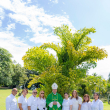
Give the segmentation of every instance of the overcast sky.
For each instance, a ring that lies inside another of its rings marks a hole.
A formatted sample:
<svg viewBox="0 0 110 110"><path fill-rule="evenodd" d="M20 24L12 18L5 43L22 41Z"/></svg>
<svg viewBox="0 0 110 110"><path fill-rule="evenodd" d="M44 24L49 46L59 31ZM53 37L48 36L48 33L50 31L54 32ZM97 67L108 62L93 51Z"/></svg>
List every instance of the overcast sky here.
<svg viewBox="0 0 110 110"><path fill-rule="evenodd" d="M107 50L108 54L108 58L105 59L97 62L97 66L95 69L91 69L88 74L91 74L95 72L99 75L103 75L103 76L106 80L110 71L110 4L110 0L0 0L0 47L2 47L8 50L13 56L13 60L15 60L22 65L23 65L22 57L28 49L29 48L35 46L39 46L44 43L47 42L52 42L56 43L60 42L58 38L58 37L53 34L53 27L57 26L61 26L61 24L67 24L73 30L71 31L77 30L81 28L87 27L88 28L94 27L95 28L97 32L93 34L89 35L92 39L92 43L89 45L95 45L101 48L103 48Z"/></svg>

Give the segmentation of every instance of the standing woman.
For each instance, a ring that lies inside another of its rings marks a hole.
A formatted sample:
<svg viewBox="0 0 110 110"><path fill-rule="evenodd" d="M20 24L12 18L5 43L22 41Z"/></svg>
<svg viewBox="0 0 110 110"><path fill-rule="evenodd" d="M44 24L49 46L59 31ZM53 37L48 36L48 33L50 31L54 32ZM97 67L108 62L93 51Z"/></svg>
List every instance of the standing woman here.
<svg viewBox="0 0 110 110"><path fill-rule="evenodd" d="M68 97L68 93L64 93L64 95L65 99L63 99L62 108L62 110L70 110L70 99Z"/></svg>
<svg viewBox="0 0 110 110"><path fill-rule="evenodd" d="M81 110L82 98L78 96L77 91L75 89L72 93L72 95L70 103L70 110Z"/></svg>
<svg viewBox="0 0 110 110"><path fill-rule="evenodd" d="M18 105L20 110L28 110L28 108L26 96L28 92L28 90L27 89L23 89L22 94L18 99Z"/></svg>
<svg viewBox="0 0 110 110"><path fill-rule="evenodd" d="M81 110L91 110L91 109L90 96L87 94L85 94L83 98L83 102L81 106Z"/></svg>
<svg viewBox="0 0 110 110"><path fill-rule="evenodd" d="M38 109L36 110L46 110L46 100L44 95L44 91L43 90L41 91L40 92L38 99L37 98L38 104Z"/></svg>
<svg viewBox="0 0 110 110"><path fill-rule="evenodd" d="M103 103L99 98L99 94L98 93L94 93L94 100L92 102L91 106L91 110L103 110Z"/></svg>

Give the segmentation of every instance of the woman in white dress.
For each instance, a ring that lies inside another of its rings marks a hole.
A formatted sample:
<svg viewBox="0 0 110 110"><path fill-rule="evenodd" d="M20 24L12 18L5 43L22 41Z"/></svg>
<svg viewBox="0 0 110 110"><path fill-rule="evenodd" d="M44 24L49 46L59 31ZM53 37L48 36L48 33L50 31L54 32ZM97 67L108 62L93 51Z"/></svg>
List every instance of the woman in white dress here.
<svg viewBox="0 0 110 110"><path fill-rule="evenodd" d="M91 106L90 97L88 94L85 94L83 97L83 102L81 106L81 110L91 110Z"/></svg>
<svg viewBox="0 0 110 110"><path fill-rule="evenodd" d="M98 93L94 93L94 100L92 102L91 106L91 110L103 110L103 103L99 98L99 94Z"/></svg>
<svg viewBox="0 0 110 110"><path fill-rule="evenodd" d="M39 96L37 100L38 104L38 109L36 110L47 110L46 105L46 100L44 95L44 91L43 90L41 91L40 92Z"/></svg>
<svg viewBox="0 0 110 110"><path fill-rule="evenodd" d="M68 97L68 93L64 93L64 95L65 99L63 99L62 108L62 110L70 110L70 99Z"/></svg>
<svg viewBox="0 0 110 110"><path fill-rule="evenodd" d="M75 89L72 93L72 96L70 102L70 110L81 110L82 98L78 96L77 91Z"/></svg>
<svg viewBox="0 0 110 110"><path fill-rule="evenodd" d="M18 98L18 102L19 110L28 110L28 108L26 96L28 92L27 88L26 90L25 88L22 92L22 95Z"/></svg>

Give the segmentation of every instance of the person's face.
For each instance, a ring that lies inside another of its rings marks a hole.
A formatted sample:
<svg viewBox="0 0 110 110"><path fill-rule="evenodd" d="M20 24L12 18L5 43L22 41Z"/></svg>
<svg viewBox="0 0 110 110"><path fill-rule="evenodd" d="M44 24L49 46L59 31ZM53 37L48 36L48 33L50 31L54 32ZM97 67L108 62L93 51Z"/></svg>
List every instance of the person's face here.
<svg viewBox="0 0 110 110"><path fill-rule="evenodd" d="M68 99L68 94L65 93L64 95L65 99Z"/></svg>
<svg viewBox="0 0 110 110"><path fill-rule="evenodd" d="M73 90L73 95L76 96L76 92L74 91Z"/></svg>
<svg viewBox="0 0 110 110"><path fill-rule="evenodd" d="M15 96L17 93L17 89L14 89L12 92L13 95Z"/></svg>
<svg viewBox="0 0 110 110"><path fill-rule="evenodd" d="M37 94L37 93L36 89L35 91L34 89L33 93L32 93L35 98Z"/></svg>
<svg viewBox="0 0 110 110"><path fill-rule="evenodd" d="M86 97L85 95L84 99L86 103L88 100L89 100L87 95Z"/></svg>
<svg viewBox="0 0 110 110"><path fill-rule="evenodd" d="M41 92L41 97L44 97L44 91Z"/></svg>
<svg viewBox="0 0 110 110"><path fill-rule="evenodd" d="M54 94L56 94L57 90L58 89L54 89L52 90Z"/></svg>
<svg viewBox="0 0 110 110"><path fill-rule="evenodd" d="M98 99L98 95L96 94L94 94L94 99L97 100Z"/></svg>
<svg viewBox="0 0 110 110"><path fill-rule="evenodd" d="M25 96L27 95L27 91L25 89L22 94Z"/></svg>

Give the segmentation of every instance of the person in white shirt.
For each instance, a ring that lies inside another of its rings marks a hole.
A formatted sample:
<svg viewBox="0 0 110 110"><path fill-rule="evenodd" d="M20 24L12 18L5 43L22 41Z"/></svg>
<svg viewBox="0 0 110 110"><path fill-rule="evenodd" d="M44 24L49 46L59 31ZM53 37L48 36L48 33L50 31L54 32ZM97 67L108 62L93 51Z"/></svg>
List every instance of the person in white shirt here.
<svg viewBox="0 0 110 110"><path fill-rule="evenodd" d="M83 97L83 102L81 106L81 110L91 110L91 106L90 97L88 94L85 94Z"/></svg>
<svg viewBox="0 0 110 110"><path fill-rule="evenodd" d="M64 95L65 99L63 99L62 108L62 110L70 110L70 99L68 97L68 93L64 93Z"/></svg>
<svg viewBox="0 0 110 110"><path fill-rule="evenodd" d="M15 97L17 93L17 89L15 88L13 88L12 91L11 95L9 95L6 99L6 110L17 110L18 109L17 106L17 101Z"/></svg>
<svg viewBox="0 0 110 110"><path fill-rule="evenodd" d="M72 96L70 102L70 110L81 110L82 98L78 96L77 91L75 89L72 93Z"/></svg>
<svg viewBox="0 0 110 110"><path fill-rule="evenodd" d="M44 91L42 89L39 94L39 96L37 100L38 102L38 109L36 110L47 110L46 107L46 100L44 95Z"/></svg>
<svg viewBox="0 0 110 110"><path fill-rule="evenodd" d="M35 90L33 90L32 94L33 95L29 97L28 100L28 110L37 110L37 104L38 104L36 96L37 95L37 91Z"/></svg>
<svg viewBox="0 0 110 110"><path fill-rule="evenodd" d="M19 108L21 110L27 110L28 108L26 96L28 92L27 88L26 90L25 88L22 92L22 95L18 98L18 102Z"/></svg>
<svg viewBox="0 0 110 110"><path fill-rule="evenodd" d="M99 94L98 93L94 93L94 100L92 102L91 106L91 110L103 110L103 103L99 98Z"/></svg>

